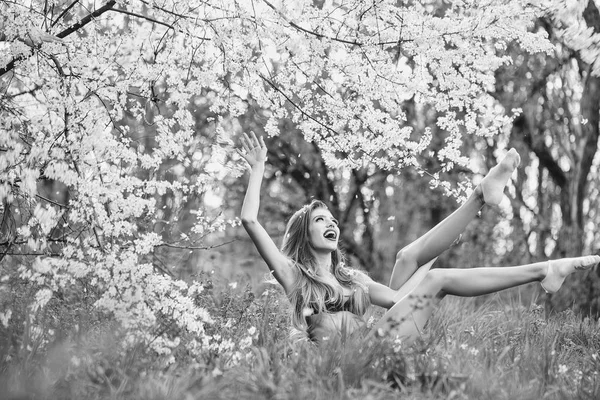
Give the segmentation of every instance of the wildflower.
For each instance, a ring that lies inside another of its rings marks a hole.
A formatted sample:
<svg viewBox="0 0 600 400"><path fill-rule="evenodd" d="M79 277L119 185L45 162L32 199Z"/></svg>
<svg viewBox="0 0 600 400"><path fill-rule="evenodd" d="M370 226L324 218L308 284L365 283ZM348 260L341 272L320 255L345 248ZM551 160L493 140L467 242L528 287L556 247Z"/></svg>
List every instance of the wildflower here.
<svg viewBox="0 0 600 400"><path fill-rule="evenodd" d="M368 328L370 328L374 325L375 321L375 320L374 316L370 316L367 321L366 324Z"/></svg>
<svg viewBox="0 0 600 400"><path fill-rule="evenodd" d="M45 306L51 298L53 294L52 290L45 288L38 291L35 296L35 301L33 305L33 309L34 311Z"/></svg>
<svg viewBox="0 0 600 400"><path fill-rule="evenodd" d="M239 346L242 350L247 348L251 346L252 344L252 338L251 336L247 336L249 337L242 338L239 343Z"/></svg>
<svg viewBox="0 0 600 400"><path fill-rule="evenodd" d="M5 328L8 328L8 323L12 315L12 310L9 309L4 312L0 313L0 321Z"/></svg>
<svg viewBox="0 0 600 400"><path fill-rule="evenodd" d="M402 347L402 340L398 337L394 339L393 344L393 349L394 353L398 353L401 351Z"/></svg>
<svg viewBox="0 0 600 400"><path fill-rule="evenodd" d="M569 369L566 365L560 364L558 368L558 373L562 375L567 373Z"/></svg>
<svg viewBox="0 0 600 400"><path fill-rule="evenodd" d="M74 367L79 367L81 365L81 361L79 357L75 356L74 355L71 359L71 362Z"/></svg>

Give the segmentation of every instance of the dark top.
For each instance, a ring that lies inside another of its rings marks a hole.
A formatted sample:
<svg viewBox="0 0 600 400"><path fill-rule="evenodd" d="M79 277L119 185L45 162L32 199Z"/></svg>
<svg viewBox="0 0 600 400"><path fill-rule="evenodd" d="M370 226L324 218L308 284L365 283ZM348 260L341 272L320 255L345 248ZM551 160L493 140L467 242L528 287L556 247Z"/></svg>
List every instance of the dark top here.
<svg viewBox="0 0 600 400"><path fill-rule="evenodd" d="M339 336L344 337L360 328L366 325L361 315L356 314L357 307L357 303L361 301L360 296L363 296L363 291L367 291L366 287L362 287L361 290L354 289L351 294L344 295L341 301L326 301L325 308L326 312L321 312L317 304L311 304L312 315L307 316L306 320L308 327L307 332L310 340L320 343Z"/></svg>

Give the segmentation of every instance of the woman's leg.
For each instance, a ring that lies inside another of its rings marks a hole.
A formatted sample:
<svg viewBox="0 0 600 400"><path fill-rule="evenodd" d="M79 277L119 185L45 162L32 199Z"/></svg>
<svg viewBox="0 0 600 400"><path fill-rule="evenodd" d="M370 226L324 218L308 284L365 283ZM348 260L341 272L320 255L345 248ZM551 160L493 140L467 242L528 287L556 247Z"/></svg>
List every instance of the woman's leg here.
<svg viewBox="0 0 600 400"><path fill-rule="evenodd" d="M389 309L375 326L373 330L376 334L389 333L410 342L419 336L422 329L441 299L447 294L459 296L477 296L491 293L535 281L541 281L546 290L556 291L568 275L576 270L588 268L600 263L600 256L584 256L586 257L569 258L512 267L460 269L437 269L429 271L419 284L406 296Z"/></svg>
<svg viewBox="0 0 600 400"><path fill-rule="evenodd" d="M429 272L433 264L437 259L437 257L417 268L417 269L396 292L394 299L396 302L402 299L416 288L427 275Z"/></svg>
<svg viewBox="0 0 600 400"><path fill-rule="evenodd" d="M500 163L490 170L476 189L472 196L454 212L425 234L398 252L390 281L390 288L397 290L414 274L418 267L428 262L438 256L454 242L464 230L469 223L477 214L484 204L498 204L502 199L504 188L510 177L520 162L520 158L515 149L511 149Z"/></svg>

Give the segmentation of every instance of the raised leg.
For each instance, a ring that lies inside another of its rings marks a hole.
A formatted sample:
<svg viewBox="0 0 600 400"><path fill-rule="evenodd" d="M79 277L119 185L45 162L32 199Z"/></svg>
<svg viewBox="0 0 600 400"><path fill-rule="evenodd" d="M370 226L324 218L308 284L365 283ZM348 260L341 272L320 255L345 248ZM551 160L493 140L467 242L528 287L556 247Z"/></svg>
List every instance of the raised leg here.
<svg viewBox="0 0 600 400"><path fill-rule="evenodd" d="M381 333L389 333L410 342L419 336L423 327L435 309L441 299L447 294L459 296L477 296L491 293L535 281L541 281L546 285L552 285L553 290L558 290L567 275L576 270L590 268L600 262L600 256L584 256L586 257L570 258L512 267L460 269L437 269L429 271L416 287L407 295L390 308L373 329L374 334Z"/></svg>
<svg viewBox="0 0 600 400"><path fill-rule="evenodd" d="M396 302L402 299L416 288L423 280L426 277L432 266L437 259L437 257L425 264L417 268L417 269L397 291L394 297L394 301Z"/></svg>
<svg viewBox="0 0 600 400"><path fill-rule="evenodd" d="M418 267L427 263L438 256L453 244L469 223L477 214L484 204L480 199L479 193L475 192L459 208L433 228L423 235L402 249L397 254L390 281L389 287L395 290L400 289L416 271Z"/></svg>
<svg viewBox="0 0 600 400"><path fill-rule="evenodd" d="M504 188L510 177L520 162L520 158L515 149L511 149L500 163L490 170L476 189L472 196L454 212L425 234L398 252L389 285L391 289L398 290L414 274L418 267L437 257L445 250L451 246L478 212L484 204L497 204L501 201Z"/></svg>

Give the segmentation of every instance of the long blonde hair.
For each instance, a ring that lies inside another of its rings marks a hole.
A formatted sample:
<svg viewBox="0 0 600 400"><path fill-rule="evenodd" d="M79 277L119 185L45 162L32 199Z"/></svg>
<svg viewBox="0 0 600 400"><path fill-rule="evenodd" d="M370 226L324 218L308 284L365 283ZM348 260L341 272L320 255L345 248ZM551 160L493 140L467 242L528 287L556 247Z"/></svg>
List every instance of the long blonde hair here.
<svg viewBox="0 0 600 400"><path fill-rule="evenodd" d="M309 238L309 226L312 212L318 208L329 209L322 201L314 200L309 204L304 206L293 215L287 225L281 249L282 253L292 261L296 270L296 282L289 295L293 308L292 317L292 323L297 329L304 330L307 326L305 317L307 309L318 313L327 311L328 307L341 308L345 302L342 286L333 286L316 273L317 264ZM349 299L346 307L349 311L361 316L365 313L369 306L370 302L364 280L365 274L345 266L345 258L341 250L337 249L331 253L332 263L332 274L341 285L354 288L357 292Z"/></svg>

